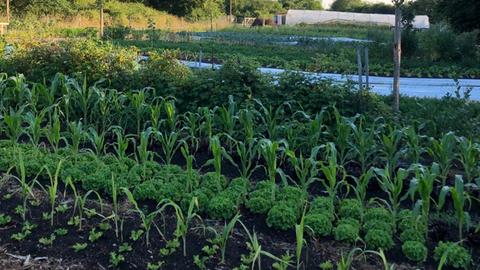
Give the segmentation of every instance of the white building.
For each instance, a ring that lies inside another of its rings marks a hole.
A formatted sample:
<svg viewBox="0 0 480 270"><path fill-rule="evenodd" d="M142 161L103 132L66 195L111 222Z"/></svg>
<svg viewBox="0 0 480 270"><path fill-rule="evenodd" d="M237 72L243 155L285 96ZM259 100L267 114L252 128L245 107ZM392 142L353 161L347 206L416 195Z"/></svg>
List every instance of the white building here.
<svg viewBox="0 0 480 270"><path fill-rule="evenodd" d="M334 23L368 24L383 25L393 27L395 26L395 15L383 14L371 14L363 13L343 12L329 11L307 10L288 10L286 14L276 15L275 20L276 24L281 25L311 24ZM429 18L423 15L421 16L416 16L413 22L413 27L417 29L426 29L430 27Z"/></svg>

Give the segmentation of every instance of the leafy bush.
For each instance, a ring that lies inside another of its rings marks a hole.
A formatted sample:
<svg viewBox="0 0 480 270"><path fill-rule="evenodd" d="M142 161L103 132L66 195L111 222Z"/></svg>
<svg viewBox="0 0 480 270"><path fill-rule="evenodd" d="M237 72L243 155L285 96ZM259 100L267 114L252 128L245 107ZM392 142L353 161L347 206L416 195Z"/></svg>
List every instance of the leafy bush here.
<svg viewBox="0 0 480 270"><path fill-rule="evenodd" d="M392 224L381 221L365 219L366 221L363 226L364 231L376 230L380 230L385 231L391 234L392 232L393 234L393 228Z"/></svg>
<svg viewBox="0 0 480 270"><path fill-rule="evenodd" d="M351 243L355 243L355 242L359 237L359 225L355 225L351 223L345 222L341 222L334 230L334 236L337 241L343 241Z"/></svg>
<svg viewBox="0 0 480 270"><path fill-rule="evenodd" d="M211 172L204 174L201 178L201 187L203 187L208 190L213 194L216 194L224 190L227 185L227 179L222 174L219 178L217 174L213 172Z"/></svg>
<svg viewBox="0 0 480 270"><path fill-rule="evenodd" d="M317 197L310 203L309 213L312 214L324 213L325 214L327 213L333 217L334 213L334 204L332 199L328 197Z"/></svg>
<svg viewBox="0 0 480 270"><path fill-rule="evenodd" d="M213 197L210 201L208 205L207 212L210 217L217 219L229 219L233 217L236 213L237 211L237 207L235 202L231 200L231 198L224 192Z"/></svg>
<svg viewBox="0 0 480 270"><path fill-rule="evenodd" d="M245 205L251 212L259 214L266 214L272 208L274 204L274 200L272 200L272 183L265 181L261 181L257 183L254 191L250 193L247 200ZM275 184L275 193L278 193L278 188Z"/></svg>
<svg viewBox="0 0 480 270"><path fill-rule="evenodd" d="M393 217L392 213L388 210L384 208L378 207L374 208L369 208L365 211L365 215L364 218L367 222L373 220L377 221L381 221L389 224L393 224Z"/></svg>
<svg viewBox="0 0 480 270"><path fill-rule="evenodd" d="M470 266L471 262L471 256L467 249L461 246L457 243L449 242L444 242L440 241L434 251L434 259L438 261L445 255L446 257L445 265L454 267L455 268L461 268L466 269Z"/></svg>
<svg viewBox="0 0 480 270"><path fill-rule="evenodd" d="M428 252L427 248L422 242L414 241L406 241L402 246L402 251L407 258L413 261L418 262L425 261Z"/></svg>
<svg viewBox="0 0 480 270"><path fill-rule="evenodd" d="M327 236L331 234L332 228L333 228L331 219L328 215L320 214L306 214L304 222L305 222L305 226L311 228L306 231L312 233L316 236Z"/></svg>
<svg viewBox="0 0 480 270"><path fill-rule="evenodd" d="M287 186L283 188L282 188L278 194L277 197L277 201L280 201L285 202L290 205L295 207L297 210L299 214L303 211L303 207L307 198L307 194L308 195L305 191L300 188L291 186Z"/></svg>
<svg viewBox="0 0 480 270"><path fill-rule="evenodd" d="M363 207L360 201L359 201L355 199L346 199L342 201L341 200L339 212L341 218L352 218L358 220L362 220L363 212Z"/></svg>
<svg viewBox="0 0 480 270"><path fill-rule="evenodd" d="M391 233L382 230L376 229L371 229L373 230L369 230L365 236L365 241L368 247L368 248L377 250L378 249L388 250L392 248L394 244Z"/></svg>
<svg viewBox="0 0 480 270"><path fill-rule="evenodd" d="M412 241L424 243L425 241L425 236L424 232L414 227L411 227L411 228L404 230L400 235L400 240L403 242Z"/></svg>
<svg viewBox="0 0 480 270"><path fill-rule="evenodd" d="M277 229L284 230L292 229L295 225L297 220L297 212L295 208L285 202L281 202L276 204L272 207L268 213L267 220L267 226Z"/></svg>

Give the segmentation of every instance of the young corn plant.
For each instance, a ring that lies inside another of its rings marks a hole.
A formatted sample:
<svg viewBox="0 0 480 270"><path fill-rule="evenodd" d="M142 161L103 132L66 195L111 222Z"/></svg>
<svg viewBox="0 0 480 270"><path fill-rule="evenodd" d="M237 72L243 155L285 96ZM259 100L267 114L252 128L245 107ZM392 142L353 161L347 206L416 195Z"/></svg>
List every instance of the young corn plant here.
<svg viewBox="0 0 480 270"><path fill-rule="evenodd" d="M259 166L255 166L254 162L258 156L258 149L255 145L257 141L253 139L247 142L237 141L236 144L236 152L239 158L240 162L236 166L238 169L241 177L245 179L250 179L252 174Z"/></svg>
<svg viewBox="0 0 480 270"><path fill-rule="evenodd" d="M87 133L87 137L89 141L93 147L97 156L101 156L105 153L106 137L105 139L106 134L105 131L98 133L97 130L92 127L90 127Z"/></svg>
<svg viewBox="0 0 480 270"><path fill-rule="evenodd" d="M6 131L7 137L15 144L17 143L20 137L23 133L22 123L23 121L23 117L22 117L24 110L24 105L17 110L16 111L12 108L9 109L9 113L5 112L4 111L3 117L3 121L7 128Z"/></svg>
<svg viewBox="0 0 480 270"><path fill-rule="evenodd" d="M431 168L426 167L418 164L414 165L415 177L411 180L409 192L413 202L416 193L418 193L420 199L417 203L421 209L423 225L428 228L428 224L430 212L430 208L432 200L433 200L432 195L433 190L436 179L440 176L440 169L437 163L433 163ZM428 229L425 232L426 240L428 235Z"/></svg>
<svg viewBox="0 0 480 270"><path fill-rule="evenodd" d="M247 109L243 109L239 111L239 115L238 120L241 126L244 133L245 143L249 143L253 141L255 136L254 119L254 115L253 110Z"/></svg>
<svg viewBox="0 0 480 270"><path fill-rule="evenodd" d="M85 137L85 131L84 131L82 122L78 121L79 122L71 122L68 124L68 128L71 142L71 149L75 157L76 157L79 152L80 148L80 144L81 144Z"/></svg>
<svg viewBox="0 0 480 270"><path fill-rule="evenodd" d="M458 224L458 230L459 240L463 240L463 232L466 224L468 228L468 224L465 222L470 220L469 214L465 209L467 202L471 204L471 199L469 195L464 188L464 182L462 176L456 174L455 181L455 187L444 186L440 192L439 203L439 208L442 209L445 204L447 194L450 194L452 200L456 215Z"/></svg>
<svg viewBox="0 0 480 270"><path fill-rule="evenodd" d="M120 127L113 127L113 132L115 135L115 140L113 143L114 150L116 154L119 159L123 159L128 157L127 152L127 151L132 141L134 144L134 140L131 136L125 135L123 129Z"/></svg>
<svg viewBox="0 0 480 270"><path fill-rule="evenodd" d="M16 173L17 173L18 177L11 176L18 181L21 187L21 194L23 201L23 210L21 214L23 221L26 221L27 202L30 197L35 199L35 196L33 192L33 188L35 184L39 184L35 179L29 183L28 183L26 175L26 170L22 151L17 149L16 154L16 162L15 166L9 169L6 174L10 175L11 170L15 169Z"/></svg>
<svg viewBox="0 0 480 270"><path fill-rule="evenodd" d="M397 167L400 160L405 152L405 148L402 148L401 143L403 137L403 133L402 131L391 126L388 126L388 131L380 136L381 145L380 154L384 162L388 168L388 172L393 173Z"/></svg>
<svg viewBox="0 0 480 270"><path fill-rule="evenodd" d="M218 245L221 251L221 263L224 264L225 262L225 258L227 243L237 223L239 223L241 216L238 212L229 222L225 224L221 233L218 233L215 229L211 230L215 233L215 237L213 241L214 244Z"/></svg>
<svg viewBox="0 0 480 270"><path fill-rule="evenodd" d="M49 197L50 207L50 221L52 228L54 225L54 218L56 201L58 190L59 179L62 166L64 160L60 160L57 165L56 168L54 175L47 166L45 166L41 169L46 171L49 179L50 183L47 187L47 192Z"/></svg>
<svg viewBox="0 0 480 270"><path fill-rule="evenodd" d="M49 124L48 125L45 130L46 135L45 133L47 139L48 139L50 146L54 148L53 149L55 153L57 152L60 146L61 141L67 141L61 135L61 123L59 113L57 108L55 108L54 112Z"/></svg>
<svg viewBox="0 0 480 270"><path fill-rule="evenodd" d="M353 126L353 141L349 142L351 148L353 153L352 154L356 157L355 159L359 162L362 174L366 173L367 169L370 165L374 163L377 150L376 142L375 138L376 134L375 130L372 128L368 129L363 127L363 118L360 118L359 126Z"/></svg>
<svg viewBox="0 0 480 270"><path fill-rule="evenodd" d="M374 170L371 168L368 170L359 177L358 178L353 176L352 176L355 182L355 186L353 188L356 196L359 201L365 206L366 206L367 200L366 201L367 195L368 185L373 178L374 176Z"/></svg>
<svg viewBox="0 0 480 270"><path fill-rule="evenodd" d="M168 101L164 102L164 107L163 105L166 115L166 128L171 132L175 131L176 129L177 120L177 116L175 107L173 99Z"/></svg>
<svg viewBox="0 0 480 270"><path fill-rule="evenodd" d="M383 250L381 248L378 252L376 251L365 251L365 253L369 253L379 256L383 264L383 269L386 270L394 270L396 269L396 265L395 264L391 264L389 263L387 258Z"/></svg>
<svg viewBox="0 0 480 270"><path fill-rule="evenodd" d="M181 152L186 162L186 170L188 177L187 188L187 192L192 192L198 185L197 177L195 175L193 167L194 157L194 156L190 154L188 143L183 143L182 147L181 148Z"/></svg>
<svg viewBox="0 0 480 270"><path fill-rule="evenodd" d="M405 180L408 175L408 171L402 168L398 169L396 173L390 172L391 165L387 164L384 169L379 168L375 168L374 170L377 177L378 183L381 189L388 195L388 199L395 219L399 210L401 202L407 198L408 193L403 196L402 195Z"/></svg>
<svg viewBox="0 0 480 270"><path fill-rule="evenodd" d="M300 222L300 223L295 225L296 245L296 269L299 270L301 269L302 262L301 264L302 253L303 249L306 244L306 241L304 237L305 225L305 212L306 208L305 208L302 215Z"/></svg>
<svg viewBox="0 0 480 270"><path fill-rule="evenodd" d="M225 158L233 164L234 164L233 159L221 145L220 140L218 136L213 136L210 140L210 150L213 156L213 159L208 160L204 166L213 165L215 170L215 173L218 178L222 178L222 173L221 171L222 167L222 163L223 157ZM219 186L219 190L223 190Z"/></svg>
<svg viewBox="0 0 480 270"><path fill-rule="evenodd" d="M261 108L258 111L260 120L262 124L261 126L265 127L268 139L272 140L276 140L279 136L280 131L280 127L279 123L284 115L284 109L281 105L275 110L272 106L266 107L258 100L255 100L256 104ZM289 106L287 103L283 105Z"/></svg>
<svg viewBox="0 0 480 270"><path fill-rule="evenodd" d="M218 108L218 116L219 122L223 132L234 139L235 128L238 120L238 116L235 114L237 113L236 104L233 99L233 95L232 97L230 94L229 99L228 107L223 106ZM230 143L229 142L228 148L231 150L234 146Z"/></svg>
<svg viewBox="0 0 480 270"><path fill-rule="evenodd" d="M309 186L313 183L320 179L317 176L319 172L318 163L317 159L318 153L321 147L317 146L312 149L309 158L304 158L301 152L298 157L293 150L286 150L286 154L289 160L295 171L295 175L300 182L296 184L304 190L308 190Z"/></svg>
<svg viewBox="0 0 480 270"><path fill-rule="evenodd" d="M200 116L198 113L190 112L186 112L186 113L182 115L183 119L184 127L184 131L185 131L187 135L185 140L191 145L195 152L197 151L199 147L200 135L200 126L199 122Z"/></svg>
<svg viewBox="0 0 480 270"><path fill-rule="evenodd" d="M336 148L336 152L338 156L338 164L342 166L346 164L350 157L351 150L350 149L350 144L351 138L355 124L356 117L350 118L345 117L341 116L339 112L335 109L334 113L335 117L335 127L331 133L334 137L334 141Z"/></svg>
<svg viewBox="0 0 480 270"><path fill-rule="evenodd" d="M133 109L136 123L136 130L138 135L140 136L142 128L142 123L144 116L145 113L147 109L146 100L146 90L148 89L141 89L143 90L136 91L130 95L130 101L132 108Z"/></svg>
<svg viewBox="0 0 480 270"><path fill-rule="evenodd" d="M325 179L322 179L321 182L327 191L330 199L334 200L340 187L345 184L345 180L347 175L345 170L342 166L337 164L337 155L338 157L337 150L334 143L327 143L325 153L326 151L326 162L320 162L320 169Z"/></svg>
<svg viewBox="0 0 480 270"><path fill-rule="evenodd" d="M254 230L252 234L245 225L244 223L239 220L238 222L239 222L245 231L248 237L249 241L247 242L247 246L250 251L250 255L249 260L251 263L251 270L255 269L255 264L258 265L256 269L260 270L262 269L262 265L261 260L262 256L265 256L275 261L289 265L289 262L286 262L283 260L266 251L264 251L258 239L258 237L255 231Z"/></svg>
<svg viewBox="0 0 480 270"><path fill-rule="evenodd" d="M32 112L27 112L25 115L24 120L28 125L26 129L28 135L33 146L37 147L39 144L42 134L43 129L42 128L42 123L44 122L47 109L45 109L36 114Z"/></svg>
<svg viewBox="0 0 480 270"><path fill-rule="evenodd" d="M416 130L412 127L409 127L404 129L404 136L406 141L407 147L407 153L409 157L412 161L414 163L420 163L420 161L422 154L426 151L424 147L422 147L422 141L424 137L424 136L419 135Z"/></svg>
<svg viewBox="0 0 480 270"><path fill-rule="evenodd" d="M326 127L324 123L327 112L326 110L322 110L321 112L316 114L314 118L307 122L307 126L306 129L307 133L305 142L305 146L307 149L311 149L319 145L323 136L325 135L326 131Z"/></svg>
<svg viewBox="0 0 480 270"><path fill-rule="evenodd" d="M455 135L451 132L445 134L440 140L435 139L431 139L431 146L427 150L428 154L433 158L433 160L439 164L441 170L442 182L442 186L445 186L447 176L450 170L453 161L455 157L456 145L456 139Z"/></svg>
<svg viewBox="0 0 480 270"><path fill-rule="evenodd" d="M137 154L136 156L137 160L140 164L144 164L151 158L153 154L152 152L148 150L148 147L150 143L150 138L152 133L152 129L148 127L148 129L140 133L140 142L138 146L136 146Z"/></svg>
<svg viewBox="0 0 480 270"><path fill-rule="evenodd" d="M362 249L358 248L354 248L347 254L349 255L345 256L342 254L341 258L337 264L337 270L350 270L354 260L357 253L359 253L363 254L364 252Z"/></svg>
<svg viewBox="0 0 480 270"><path fill-rule="evenodd" d="M161 128L161 118L163 110L163 98L159 103L158 100L155 104L147 105L148 107L150 118L151 125L155 131L156 129L158 132Z"/></svg>
<svg viewBox="0 0 480 270"><path fill-rule="evenodd" d="M172 161L173 157L183 143L180 140L180 135L179 133L174 131L168 132L161 132L159 131L154 133L155 137L161 145L161 149L163 153L163 156L161 155L158 156L163 160L165 164L170 165Z"/></svg>
<svg viewBox="0 0 480 270"><path fill-rule="evenodd" d="M479 175L480 146L472 142L471 140L464 137L457 138L458 146L458 150L457 158L461 163L465 172L465 176L468 183L470 183L478 177Z"/></svg>
<svg viewBox="0 0 480 270"><path fill-rule="evenodd" d="M212 138L213 134L214 124L214 111L208 108L204 107L200 108L199 109L199 114L202 120L200 127L201 135L208 138L208 139Z"/></svg>
<svg viewBox="0 0 480 270"><path fill-rule="evenodd" d="M88 87L86 76L85 75L81 86L77 80L70 80L66 83L69 87L73 88L75 94L74 96L75 100L73 103L77 104L80 108L83 118L84 125L87 126L89 119L89 113L96 97L99 90L95 87Z"/></svg>
<svg viewBox="0 0 480 270"><path fill-rule="evenodd" d="M268 139L262 139L259 143L259 149L262 156L266 163L266 169L272 188L272 201L276 200L275 199L275 192L276 176L280 169L277 166L277 153L281 148L281 142L274 141L274 142Z"/></svg>
<svg viewBox="0 0 480 270"><path fill-rule="evenodd" d="M68 177L66 181L66 185L70 188L73 193L74 197L74 203L73 214L72 219L76 218L74 217L78 207L78 230L81 231L83 230L84 215L87 209L86 204L89 200L91 196L95 196L99 203L100 207L100 211L103 212L103 201L100 195L97 191L93 190L87 191L84 195L80 194L73 181L71 177Z"/></svg>
<svg viewBox="0 0 480 270"><path fill-rule="evenodd" d="M193 197L189 204L187 212L184 212L179 205L170 200L164 200L163 203L161 201L160 205L163 204L159 210L162 212L168 207L172 207L175 211L177 221L175 233L174 232L175 237L181 237L183 244L183 254L185 258L187 255L187 236L190 230L190 226L194 219L202 220L200 216L196 212L198 209L198 199L195 197Z"/></svg>
<svg viewBox="0 0 480 270"><path fill-rule="evenodd" d="M154 227L155 227L160 236L164 239L165 239L162 232L156 224L155 219L163 210L162 208L158 209L154 211L147 214L140 208L132 193L126 188L122 187L121 189L123 193L127 196L128 201L133 205L133 211L137 213L141 219L143 228L145 231L145 235L146 245L150 247L150 232L153 226Z"/></svg>

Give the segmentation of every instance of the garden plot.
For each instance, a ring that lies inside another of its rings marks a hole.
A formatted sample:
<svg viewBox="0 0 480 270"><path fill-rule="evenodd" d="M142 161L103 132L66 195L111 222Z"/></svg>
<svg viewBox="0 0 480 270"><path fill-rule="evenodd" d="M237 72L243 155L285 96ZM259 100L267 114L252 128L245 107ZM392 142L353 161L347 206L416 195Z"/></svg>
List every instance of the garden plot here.
<svg viewBox="0 0 480 270"><path fill-rule="evenodd" d="M424 98L441 98L449 94L455 96L455 90L459 89L462 96L466 91L471 90L470 95L470 99L480 101L480 80L474 79L459 79L457 84L454 80L450 79L413 78L401 78L401 94L406 96ZM387 77L370 76L369 80L372 91L381 95L390 95L392 90L393 78ZM326 79L342 83L349 81L358 82L358 75L346 75L326 73L300 72L313 80ZM222 66L218 64L203 63L191 61L180 61L184 64L192 68L200 68L205 69L212 68L217 69ZM258 68L262 73L277 76L288 71L283 69L269 68ZM365 83L365 76L362 81Z"/></svg>

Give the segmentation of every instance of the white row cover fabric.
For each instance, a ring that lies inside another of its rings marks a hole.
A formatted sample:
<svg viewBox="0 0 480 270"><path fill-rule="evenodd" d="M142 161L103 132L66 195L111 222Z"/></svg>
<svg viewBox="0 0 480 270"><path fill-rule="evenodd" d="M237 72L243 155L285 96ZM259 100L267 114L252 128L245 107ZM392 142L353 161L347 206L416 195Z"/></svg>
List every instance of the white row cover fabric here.
<svg viewBox="0 0 480 270"><path fill-rule="evenodd" d="M395 15L381 14L373 14L361 13L345 12L327 11L305 10L290 10L284 15L277 15L274 21L278 24L291 25L295 25L303 23L307 24L330 23L334 23L338 22L343 23L352 23L369 24L384 25L394 27L395 25ZM413 23L413 27L417 29L428 29L430 25L428 16L420 15L422 16L415 16Z"/></svg>

